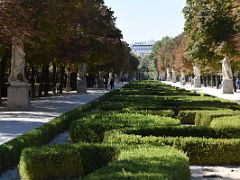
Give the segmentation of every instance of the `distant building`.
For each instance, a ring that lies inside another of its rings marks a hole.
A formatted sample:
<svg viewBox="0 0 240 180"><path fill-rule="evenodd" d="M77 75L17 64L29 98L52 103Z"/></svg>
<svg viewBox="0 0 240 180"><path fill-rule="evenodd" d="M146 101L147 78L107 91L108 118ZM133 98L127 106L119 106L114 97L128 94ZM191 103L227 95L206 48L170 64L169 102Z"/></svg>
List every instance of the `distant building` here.
<svg viewBox="0 0 240 180"><path fill-rule="evenodd" d="M151 54L154 43L154 41L150 41L152 42L137 42L133 44L130 45L130 47L133 53L139 56L143 56Z"/></svg>

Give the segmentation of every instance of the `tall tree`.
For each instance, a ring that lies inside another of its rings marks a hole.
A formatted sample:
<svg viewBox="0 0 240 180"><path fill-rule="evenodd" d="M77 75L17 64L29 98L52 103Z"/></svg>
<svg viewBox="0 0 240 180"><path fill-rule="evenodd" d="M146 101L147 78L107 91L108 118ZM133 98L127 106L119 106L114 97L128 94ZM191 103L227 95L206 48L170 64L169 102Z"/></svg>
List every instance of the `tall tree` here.
<svg viewBox="0 0 240 180"><path fill-rule="evenodd" d="M213 62L213 64L217 61L224 56L233 57L238 53L233 42L234 37L236 36L240 28L239 24L238 19L239 14L234 12L233 0L226 0L222 1L216 0L207 0L203 1L193 0L187 0L187 4L184 9L185 19L186 19L185 26L185 32L188 38L187 41L187 53L190 58L198 61L201 63L205 61L210 64Z"/></svg>
<svg viewBox="0 0 240 180"><path fill-rule="evenodd" d="M159 71L164 73L167 68L171 68L173 64L170 63L172 62L174 57L172 56L172 52L174 47L173 46L173 39L167 36L163 38L162 37L161 44L162 44L159 50L158 55L158 63L157 63Z"/></svg>

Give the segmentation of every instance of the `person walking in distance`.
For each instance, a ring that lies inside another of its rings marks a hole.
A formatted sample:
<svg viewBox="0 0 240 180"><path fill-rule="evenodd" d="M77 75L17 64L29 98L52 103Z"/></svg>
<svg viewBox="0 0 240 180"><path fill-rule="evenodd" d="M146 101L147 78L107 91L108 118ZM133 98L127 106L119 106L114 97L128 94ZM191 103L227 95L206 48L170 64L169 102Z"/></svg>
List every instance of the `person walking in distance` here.
<svg viewBox="0 0 240 180"><path fill-rule="evenodd" d="M114 88L114 79L112 77L110 81L111 90L115 89Z"/></svg>

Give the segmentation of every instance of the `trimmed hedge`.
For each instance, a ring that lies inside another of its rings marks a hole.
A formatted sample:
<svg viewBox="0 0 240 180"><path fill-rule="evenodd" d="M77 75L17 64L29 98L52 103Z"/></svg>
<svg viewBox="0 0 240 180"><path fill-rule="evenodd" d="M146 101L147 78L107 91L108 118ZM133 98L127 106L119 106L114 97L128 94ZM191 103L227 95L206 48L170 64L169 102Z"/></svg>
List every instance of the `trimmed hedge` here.
<svg viewBox="0 0 240 180"><path fill-rule="evenodd" d="M72 120L77 118L80 114L79 110L73 110L61 116L56 118L48 123L40 127L27 132L20 136L0 146L0 172L2 172L7 169L16 166L19 161L21 153L21 151L25 148L33 146L38 146L46 144L58 134L66 130L67 128L70 124Z"/></svg>
<svg viewBox="0 0 240 180"><path fill-rule="evenodd" d="M236 164L240 164L240 156L239 152L240 146L240 139L213 139L185 137L157 137L151 136L143 137L139 135L129 135L121 133L116 131L115 133L111 132L105 134L104 142L115 143L119 145L123 144L124 145L139 145L146 144L144 145L165 146L173 146L179 149L184 151L189 158L190 164L207 165L205 164L214 165L225 165L229 164L233 165Z"/></svg>
<svg viewBox="0 0 240 180"><path fill-rule="evenodd" d="M186 110L185 111L183 110L181 111L179 111L178 117L180 120L181 124L187 124L194 125L195 123L195 121L196 111Z"/></svg>
<svg viewBox="0 0 240 180"><path fill-rule="evenodd" d="M227 110L224 110L220 111L215 111L197 112L196 114L195 121L195 125L199 125L208 126L210 125L213 118L216 118L228 116L240 115L240 112L238 111Z"/></svg>
<svg viewBox="0 0 240 180"><path fill-rule="evenodd" d="M175 116L175 112L174 111L169 109L167 110L147 110L149 109L143 110L137 110L130 108L123 108L121 112L126 113L132 113L148 115L154 115L168 117L173 117Z"/></svg>
<svg viewBox="0 0 240 180"><path fill-rule="evenodd" d="M190 110L180 111L178 115L178 116L180 120L181 124L191 124L209 126L213 118L226 116L230 116L240 114L240 112L238 111L234 111L230 109L224 109L218 110L220 109L216 109L214 110L194 110Z"/></svg>
<svg viewBox="0 0 240 180"><path fill-rule="evenodd" d="M145 127L135 128L123 129L122 131L126 133L127 134L132 134L144 136L153 136L160 137L160 136L167 137L165 136L177 137L181 136L182 137L194 137L215 138L224 138L228 139L235 138L240 138L240 128L216 128L201 126L172 126L167 127Z"/></svg>
<svg viewBox="0 0 240 180"><path fill-rule="evenodd" d="M22 150L28 147L36 146L40 146L46 144L51 140L58 134L65 131L65 130L69 128L71 122L84 116L93 110L96 109L96 106L101 103L102 99L106 98L102 96L103 97L101 97L90 102L88 104L82 105L80 107L68 112L67 112L45 124L42 126L27 132L20 136L8 142L1 145L0 146L0 173L1 173L6 170L17 165L19 161L21 153Z"/></svg>
<svg viewBox="0 0 240 180"><path fill-rule="evenodd" d="M83 179L96 180L102 180L131 179L156 179L163 180L167 179L172 180L176 179L181 180L190 180L191 178L189 166L188 159L184 153L173 148L169 147L135 147L134 149L126 150L122 150L119 160L115 161L109 165L94 172L90 174Z"/></svg>
<svg viewBox="0 0 240 180"><path fill-rule="evenodd" d="M163 117L151 115L136 114L128 113L118 113L116 114L97 114L91 115L77 121L75 121L71 124L70 129L70 136L72 141L75 142L83 141L86 142L102 142L104 135L105 131L108 131L114 129L118 129L134 127L150 127L169 126L173 126L180 125L180 120L169 117Z"/></svg>
<svg viewBox="0 0 240 180"><path fill-rule="evenodd" d="M227 116L219 118L214 118L211 123L210 126L210 127L220 130L224 131L224 130L229 132L229 131L233 130L240 131L240 117L239 115L237 116Z"/></svg>
<svg viewBox="0 0 240 180"><path fill-rule="evenodd" d="M75 145L63 145L47 146L40 148L28 148L23 151L21 157L19 167L21 178L25 180L32 180L39 179L37 180L56 179L72 179L80 176L84 176L93 171L107 165L111 161L116 160L119 155L120 151L115 147L104 145L96 145L80 144Z"/></svg>

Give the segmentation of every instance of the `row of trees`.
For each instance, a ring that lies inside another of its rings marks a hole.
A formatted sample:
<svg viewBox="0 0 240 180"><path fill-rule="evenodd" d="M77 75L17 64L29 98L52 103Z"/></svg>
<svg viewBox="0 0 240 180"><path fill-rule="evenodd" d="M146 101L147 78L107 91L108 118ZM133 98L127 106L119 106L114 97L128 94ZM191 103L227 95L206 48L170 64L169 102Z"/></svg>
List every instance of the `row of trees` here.
<svg viewBox="0 0 240 180"><path fill-rule="evenodd" d="M167 68L174 69L179 72L184 72L188 74L192 74L192 66L195 64L199 64L203 73L214 73L216 74L221 72L221 61L224 57L230 60L234 71L235 70L239 69L240 51L240 2L237 0L226 0L222 1L216 0L206 0L202 1L194 0L186 0L186 6L183 11L186 20L185 25L184 33L174 38L166 37L156 43L154 49L152 56L154 56L156 60L159 72L165 72Z"/></svg>
<svg viewBox="0 0 240 180"><path fill-rule="evenodd" d="M53 87L59 82L61 92L64 85L64 80L65 72L77 72L79 64L83 63L87 63L87 72L88 76L94 78L98 77L101 78L110 72L117 74L128 73L132 73L137 69L138 63L138 59L131 54L128 44L122 40L122 32L116 27L115 22L114 12L104 4L104 0L70 0L72 1L60 0L56 1L42 0L38 1L34 0L2 0L0 3L0 91L0 98L4 81L6 81L6 77L9 73L9 67L11 56L11 52L12 40L16 38L19 43L24 44L24 48L26 55L26 60L27 64L26 69L27 75L32 86L33 93L34 95L34 83L37 81L42 84L45 94L48 94L50 81Z"/></svg>

